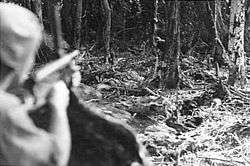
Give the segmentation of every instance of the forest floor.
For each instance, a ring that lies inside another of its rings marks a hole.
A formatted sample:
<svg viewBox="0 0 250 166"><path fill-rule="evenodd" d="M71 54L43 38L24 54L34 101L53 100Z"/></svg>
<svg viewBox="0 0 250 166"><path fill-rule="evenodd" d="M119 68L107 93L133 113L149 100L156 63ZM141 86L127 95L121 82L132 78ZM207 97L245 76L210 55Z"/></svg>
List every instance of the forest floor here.
<svg viewBox="0 0 250 166"><path fill-rule="evenodd" d="M163 90L156 87L152 81L152 77L154 68L155 57L150 55L147 51L136 53L137 51L119 53L116 57L116 62L113 67L108 67L102 62L100 58L88 54L82 57L77 57L77 64L81 65L82 81L81 87L85 93L82 96L82 100L90 103L94 103L102 112L120 120L130 125L136 132L138 138L145 146L153 163L158 166L168 165L183 166L242 166L250 165L250 92L240 90L236 88L232 88L223 83L227 73L222 70L220 80L216 77L215 70L207 64L206 60L197 59L191 56L182 59L180 76L181 80L181 90Z"/></svg>

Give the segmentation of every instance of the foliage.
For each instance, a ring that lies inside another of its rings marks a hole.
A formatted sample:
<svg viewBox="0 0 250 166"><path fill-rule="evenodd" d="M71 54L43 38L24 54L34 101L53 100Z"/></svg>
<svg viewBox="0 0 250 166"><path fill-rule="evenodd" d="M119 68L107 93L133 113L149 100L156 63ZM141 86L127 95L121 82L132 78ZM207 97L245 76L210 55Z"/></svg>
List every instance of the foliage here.
<svg viewBox="0 0 250 166"><path fill-rule="evenodd" d="M171 18L166 17L168 0L160 0L156 18L154 18L155 9L153 0L109 0L112 10L111 43L111 53L116 59L112 66L104 65L105 58L102 57L104 50L100 47L96 47L104 23L102 9L99 1L85 0L83 4L81 38L81 51L86 50L86 54L79 55L76 59L76 63L81 67L82 84L79 88L79 96L86 102L96 105L98 111L127 123L137 131L138 137L146 146L152 161L156 165L165 165L202 166L206 165L225 166L235 166L250 165L249 118L250 99L249 86L243 90L228 86L226 82L228 77L228 69L223 57L227 50L229 18L229 1L220 1L221 5L218 11L218 22L214 22L216 9L214 1L180 1L180 35L181 47L179 79L181 85L175 90L166 90L159 87L159 77L153 78L154 72L154 65L157 61L157 57L163 53L161 49L152 47L151 39L155 29L157 37L161 38L163 48L165 48L165 42L169 42L168 26ZM53 46L50 46L53 36L47 35L44 42L45 49L40 50L43 57L53 53ZM69 41L72 36L70 26L64 23L63 27L66 43L72 44ZM51 33L49 29L49 16L44 12L43 22L47 33ZM217 28L222 45L217 48L215 40L215 23ZM45 0L42 11L47 11ZM65 7L65 1L61 1L61 8ZM157 29L153 27L157 18ZM247 63L249 66L250 59Z"/></svg>
<svg viewBox="0 0 250 166"><path fill-rule="evenodd" d="M138 133L137 138L141 140L146 147L151 157L151 161L156 165L190 165L194 166L212 165L235 166L248 165L250 159L249 144L249 105L250 97L248 93L230 88L225 84L227 72L221 71L222 84L213 71L209 70L209 66L205 65L206 61L201 61L194 57L189 57L183 62L182 89L180 90L163 91L157 88L153 88L148 81L153 72L151 66L153 59L150 59L146 56L139 54L140 58L134 54L129 52L118 55L119 62L114 66L114 70L110 70L101 64L97 64L98 59L94 58L89 58L84 61L79 60L80 65L86 67L90 64L95 64L82 70L83 78L83 83L89 84L102 94L102 99L87 99L91 102L95 103L104 114L120 119L132 126ZM180 114L177 117L176 113Z"/></svg>

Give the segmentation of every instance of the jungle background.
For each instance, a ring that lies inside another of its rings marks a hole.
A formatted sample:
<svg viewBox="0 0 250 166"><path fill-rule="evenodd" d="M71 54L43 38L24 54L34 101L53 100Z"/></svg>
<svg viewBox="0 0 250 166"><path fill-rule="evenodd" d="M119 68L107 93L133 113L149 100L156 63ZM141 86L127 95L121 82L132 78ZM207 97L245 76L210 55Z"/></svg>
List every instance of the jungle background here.
<svg viewBox="0 0 250 166"><path fill-rule="evenodd" d="M63 0L59 1L33 0L3 0L1 1L16 3L28 8L36 13L44 27L44 40L36 58L36 66L38 67L58 58L56 54L53 42L53 33L52 6L60 12L62 22L63 42L64 49L68 51L77 49L81 51L80 55L75 58L76 63L80 66L81 80L79 91L82 100L91 105L95 105L96 109L107 116L111 116L129 125L136 131L138 139L144 144L149 153L150 159L155 165L200 166L237 166L250 165L250 46L250 9L248 0L212 0L208 1L158 0Z"/></svg>

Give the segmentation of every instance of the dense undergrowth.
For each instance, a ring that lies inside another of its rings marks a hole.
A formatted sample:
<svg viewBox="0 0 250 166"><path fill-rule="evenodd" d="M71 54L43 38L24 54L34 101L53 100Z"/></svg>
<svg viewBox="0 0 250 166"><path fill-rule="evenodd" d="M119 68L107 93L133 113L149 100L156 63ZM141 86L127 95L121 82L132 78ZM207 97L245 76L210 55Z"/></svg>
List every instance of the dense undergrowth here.
<svg viewBox="0 0 250 166"><path fill-rule="evenodd" d="M182 59L180 79L181 81L179 90L165 90L154 87L150 81L152 77L155 59L149 52L145 51L137 54L133 52L127 52L116 54L116 63L112 67L103 64L101 58L94 56L90 53L82 57L77 57L77 64L81 66L83 95L81 99L90 103L94 103L102 112L121 120L128 124L137 131L138 139L145 145L151 159L155 165L182 166L237 166L250 165L250 93L246 91L242 91L228 86L224 83L227 76L226 70L221 69L220 78L216 76L214 68L210 66L205 60L201 61L192 56L187 57Z"/></svg>

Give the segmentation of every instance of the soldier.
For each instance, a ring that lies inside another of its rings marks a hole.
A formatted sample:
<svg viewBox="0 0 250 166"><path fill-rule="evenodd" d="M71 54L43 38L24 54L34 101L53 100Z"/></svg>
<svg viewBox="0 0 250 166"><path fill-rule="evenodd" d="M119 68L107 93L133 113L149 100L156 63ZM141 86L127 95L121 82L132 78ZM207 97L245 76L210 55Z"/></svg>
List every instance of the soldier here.
<svg viewBox="0 0 250 166"><path fill-rule="evenodd" d="M17 89L24 81L33 64L34 56L40 44L42 36L42 29L37 18L33 13L26 9L17 5L4 3L0 3L0 165L9 166L63 166L67 165L71 144L69 125L66 111L69 101L69 92L66 86L63 82L59 82L54 85L47 100L51 109L51 120L48 131L42 129L36 126L29 115L29 110L32 110L33 104L32 100L25 100L23 102L13 93L13 89Z"/></svg>

